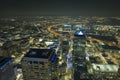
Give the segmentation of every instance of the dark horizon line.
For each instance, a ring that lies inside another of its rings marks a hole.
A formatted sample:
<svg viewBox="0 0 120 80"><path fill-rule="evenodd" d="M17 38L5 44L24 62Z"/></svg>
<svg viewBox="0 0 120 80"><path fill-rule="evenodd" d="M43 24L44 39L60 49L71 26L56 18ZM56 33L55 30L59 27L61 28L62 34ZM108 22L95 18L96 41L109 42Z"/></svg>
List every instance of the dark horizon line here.
<svg viewBox="0 0 120 80"><path fill-rule="evenodd" d="M36 15L28 15L24 14L20 15L19 14L15 15L0 15L0 17L7 17L14 16L12 17L17 16L75 16L88 17L120 17L120 15L108 15L110 16L106 15L108 16L104 15L46 15L42 14Z"/></svg>

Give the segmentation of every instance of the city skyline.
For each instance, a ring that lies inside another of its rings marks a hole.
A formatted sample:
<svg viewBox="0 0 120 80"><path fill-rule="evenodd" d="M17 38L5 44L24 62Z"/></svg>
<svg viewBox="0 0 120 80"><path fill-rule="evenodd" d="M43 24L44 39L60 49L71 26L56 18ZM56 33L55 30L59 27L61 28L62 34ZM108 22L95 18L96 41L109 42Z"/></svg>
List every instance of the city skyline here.
<svg viewBox="0 0 120 80"><path fill-rule="evenodd" d="M98 80L119 80L120 78L120 23L120 17L93 17L71 16L8 16L4 17L0 16L0 71L0 76L2 76L0 80L7 80L6 78L11 77L11 79L9 78L9 80L63 80ZM12 59L12 63L11 60L5 60L7 59ZM10 76L13 75L13 77Z"/></svg>

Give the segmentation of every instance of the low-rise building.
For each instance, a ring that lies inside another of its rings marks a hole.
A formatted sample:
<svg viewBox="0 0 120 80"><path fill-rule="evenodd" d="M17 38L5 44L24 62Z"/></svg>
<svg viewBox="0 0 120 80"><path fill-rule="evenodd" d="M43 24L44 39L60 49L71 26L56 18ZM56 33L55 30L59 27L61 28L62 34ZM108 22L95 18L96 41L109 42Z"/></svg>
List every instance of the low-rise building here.
<svg viewBox="0 0 120 80"><path fill-rule="evenodd" d="M91 63L91 68L88 69L88 72L93 75L96 80L96 78L101 79L106 79L104 78L111 79L116 79L118 73L119 67L118 65L110 64L97 64L93 63L92 65Z"/></svg>

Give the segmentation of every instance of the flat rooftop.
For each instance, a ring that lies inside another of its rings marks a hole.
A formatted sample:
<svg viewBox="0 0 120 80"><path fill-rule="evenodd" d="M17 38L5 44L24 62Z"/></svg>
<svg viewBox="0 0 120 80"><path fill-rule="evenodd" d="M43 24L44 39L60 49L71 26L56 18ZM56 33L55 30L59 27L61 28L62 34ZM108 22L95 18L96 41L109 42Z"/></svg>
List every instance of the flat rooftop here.
<svg viewBox="0 0 120 80"><path fill-rule="evenodd" d="M29 51L25 56L25 57L38 58L43 58L47 59L51 57L53 55L54 51L55 50L49 49L35 49L33 48L29 50Z"/></svg>
<svg viewBox="0 0 120 80"><path fill-rule="evenodd" d="M93 70L103 72L116 72L117 74L119 67L120 66L109 64L92 64Z"/></svg>
<svg viewBox="0 0 120 80"><path fill-rule="evenodd" d="M13 58L9 57L10 58L7 58L0 56L0 69L2 69L6 66L13 61Z"/></svg>

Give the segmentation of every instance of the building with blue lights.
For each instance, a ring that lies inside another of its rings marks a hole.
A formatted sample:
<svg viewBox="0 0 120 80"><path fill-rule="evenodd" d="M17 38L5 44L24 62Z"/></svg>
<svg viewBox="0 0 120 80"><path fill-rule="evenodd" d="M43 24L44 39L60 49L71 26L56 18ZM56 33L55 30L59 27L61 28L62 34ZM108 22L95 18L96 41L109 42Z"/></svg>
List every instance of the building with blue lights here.
<svg viewBox="0 0 120 80"><path fill-rule="evenodd" d="M79 37L85 37L85 31L83 30L79 30L75 32L74 36Z"/></svg>
<svg viewBox="0 0 120 80"><path fill-rule="evenodd" d="M73 60L74 74L74 80L88 80L87 77L83 77L83 75L87 76L85 74L87 73L86 62L87 57L88 57L87 53L85 53L85 49L87 49L85 47L87 39L86 40L85 31L83 30L79 30L75 32L74 36L75 36L73 40L74 44L73 45L73 57L74 55Z"/></svg>
<svg viewBox="0 0 120 80"><path fill-rule="evenodd" d="M16 80L16 77L14 72L14 68L12 64L13 60L14 59L9 57L9 59L7 56L7 58L0 56L0 80Z"/></svg>
<svg viewBox="0 0 120 80"><path fill-rule="evenodd" d="M57 69L57 59L58 61L57 56L55 53L55 50L49 49L30 49L28 53L23 57L22 62L21 60L23 74L24 80L54 80L52 79L57 77L56 73Z"/></svg>

